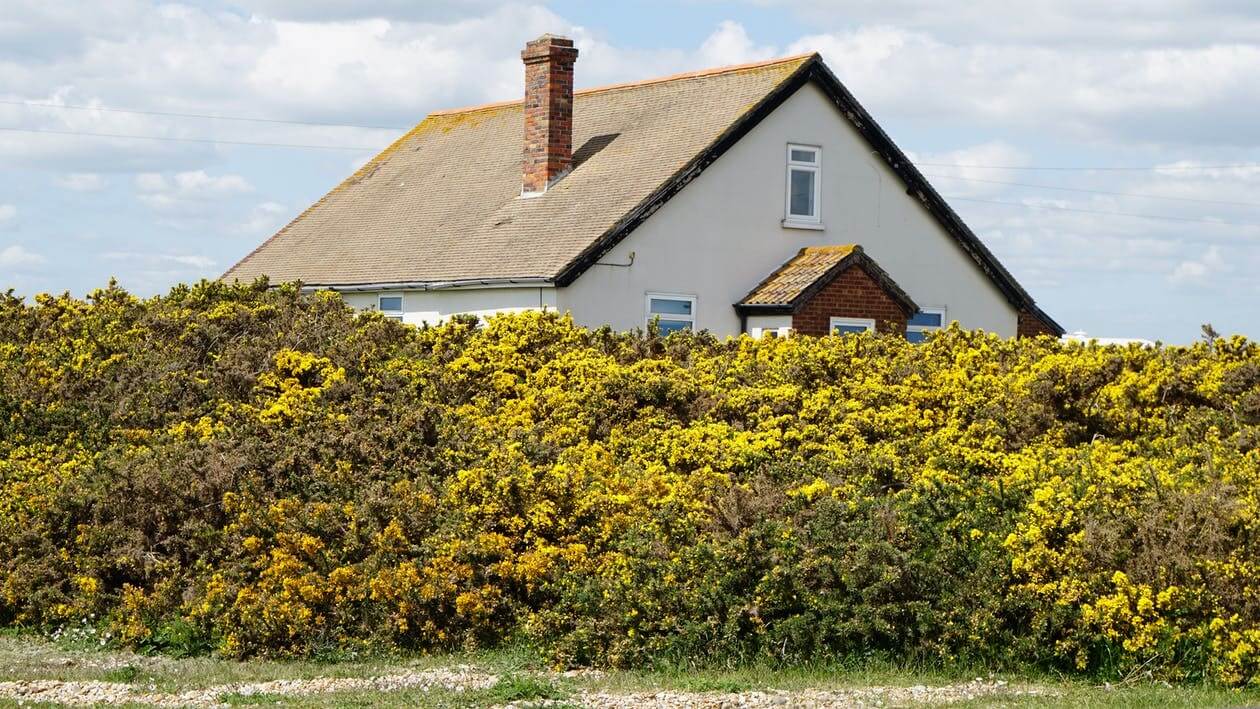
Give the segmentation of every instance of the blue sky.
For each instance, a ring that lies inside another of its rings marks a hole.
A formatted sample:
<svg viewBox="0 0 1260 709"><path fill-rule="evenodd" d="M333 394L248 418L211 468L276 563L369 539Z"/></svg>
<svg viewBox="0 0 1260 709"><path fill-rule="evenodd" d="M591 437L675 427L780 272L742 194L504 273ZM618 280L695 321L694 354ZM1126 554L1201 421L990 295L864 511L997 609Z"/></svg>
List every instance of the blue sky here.
<svg viewBox="0 0 1260 709"><path fill-rule="evenodd" d="M429 110L514 97L520 93L519 49L527 39L547 31L573 35L581 50L576 80L586 86L816 50L1043 306L1067 328L1097 335L1191 341L1207 321L1221 331L1260 337L1260 137L1260 7L1242 0L1051 0L922 3L905 0L684 0L639 2L454 0L292 0L82 3L9 0L0 23L0 290L85 293L114 277L137 294L158 294L177 282L216 276ZM168 116L153 111L365 126L342 127ZM221 141L217 143L107 138L84 133ZM323 146L329 149L228 145L228 141Z"/></svg>

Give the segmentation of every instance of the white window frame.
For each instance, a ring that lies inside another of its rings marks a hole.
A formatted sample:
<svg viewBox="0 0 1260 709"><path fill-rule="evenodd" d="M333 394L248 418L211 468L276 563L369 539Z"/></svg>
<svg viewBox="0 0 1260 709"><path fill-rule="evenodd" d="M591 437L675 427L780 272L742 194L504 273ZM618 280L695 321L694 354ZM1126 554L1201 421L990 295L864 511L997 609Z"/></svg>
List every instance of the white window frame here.
<svg viewBox="0 0 1260 709"><path fill-rule="evenodd" d="M782 338L791 336L796 332L791 326L781 326L779 327L755 327L751 328L749 333L752 338L759 339L769 337L778 337Z"/></svg>
<svg viewBox="0 0 1260 709"><path fill-rule="evenodd" d="M689 323L691 332L697 331L696 322L698 299L697 295L665 292L646 292L645 297L645 328L655 317L659 317L663 320L678 321L685 321ZM652 312L652 301L654 299L689 301L691 305L691 316Z"/></svg>
<svg viewBox="0 0 1260 709"><path fill-rule="evenodd" d="M876 328L876 321L872 318L859 318L834 316L829 318L828 335L835 334L836 326L858 326L863 327L870 332L874 332Z"/></svg>
<svg viewBox="0 0 1260 709"><path fill-rule="evenodd" d="M403 321L403 317L405 304L405 297L403 293L399 292L383 292L377 294L377 309L388 319L399 321ZM381 305L381 300L388 297L397 297L399 300L399 310L385 310Z"/></svg>
<svg viewBox="0 0 1260 709"><path fill-rule="evenodd" d="M927 314L940 314L940 326L920 325L916 325L910 324L907 320L907 334L911 332L920 332L924 333L943 330L948 322L947 317L947 308L943 306L925 307L920 308L920 312Z"/></svg>
<svg viewBox="0 0 1260 709"><path fill-rule="evenodd" d="M789 227L821 229L821 208L822 150L821 146L795 143L788 143L786 153L785 190L785 207L783 225ZM814 215L796 215L791 212L792 175L794 171L805 171L813 173L813 190L812 201L814 209ZM815 159L812 163L793 160L792 155L793 150L807 150L814 153Z"/></svg>

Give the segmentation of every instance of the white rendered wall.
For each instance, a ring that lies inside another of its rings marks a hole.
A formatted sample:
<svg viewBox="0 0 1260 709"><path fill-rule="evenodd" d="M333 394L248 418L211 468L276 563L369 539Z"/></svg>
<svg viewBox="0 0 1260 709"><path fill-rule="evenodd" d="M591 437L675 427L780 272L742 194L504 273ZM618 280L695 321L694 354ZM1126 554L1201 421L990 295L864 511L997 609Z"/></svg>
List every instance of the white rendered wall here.
<svg viewBox="0 0 1260 709"><path fill-rule="evenodd" d="M749 315L746 322L746 329L749 334L755 337L760 337L767 332L773 332L777 335L792 328L792 315Z"/></svg>
<svg viewBox="0 0 1260 709"><path fill-rule="evenodd" d="M426 323L433 325L439 324L454 314L471 314L485 316L501 313L544 309L556 311L556 290L551 287L505 287L501 288L467 288L419 291L345 292L342 299L358 310L376 309L379 295L401 295L403 299L403 321L410 324L419 325Z"/></svg>
<svg viewBox="0 0 1260 709"><path fill-rule="evenodd" d="M610 324L617 330L644 326L646 292L660 292L696 295L697 327L722 335L738 335L741 323L732 305L803 246L858 243L922 307L946 307L948 320L1008 336L1016 335L1017 312L976 264L921 205L906 194L903 184L869 148L819 89L810 83L798 91L600 261L625 264L635 252L633 267L593 266L570 286L558 292L558 306L588 327ZM822 146L821 213L823 231L783 228L787 143Z"/></svg>

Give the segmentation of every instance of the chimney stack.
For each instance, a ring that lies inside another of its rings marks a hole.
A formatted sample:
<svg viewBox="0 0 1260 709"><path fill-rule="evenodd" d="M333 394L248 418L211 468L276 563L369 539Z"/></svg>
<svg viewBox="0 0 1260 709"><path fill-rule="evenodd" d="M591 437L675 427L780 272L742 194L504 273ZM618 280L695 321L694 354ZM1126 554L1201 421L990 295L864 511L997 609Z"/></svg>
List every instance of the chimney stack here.
<svg viewBox="0 0 1260 709"><path fill-rule="evenodd" d="M571 39L545 34L527 44L521 56L525 66L526 85L524 102L525 136L522 170L522 196L533 196L543 193L550 184L568 172L571 168L572 150L573 66L578 54Z"/></svg>

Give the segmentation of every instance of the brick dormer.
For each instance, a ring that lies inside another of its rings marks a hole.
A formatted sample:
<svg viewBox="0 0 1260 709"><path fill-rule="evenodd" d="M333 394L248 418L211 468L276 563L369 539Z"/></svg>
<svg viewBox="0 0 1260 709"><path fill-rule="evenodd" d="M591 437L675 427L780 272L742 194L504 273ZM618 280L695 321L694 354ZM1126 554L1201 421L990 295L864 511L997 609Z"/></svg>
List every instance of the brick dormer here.
<svg viewBox="0 0 1260 709"><path fill-rule="evenodd" d="M762 319L780 324L790 317L790 328L799 334L822 336L831 333L833 322L852 323L869 322L877 332L905 335L907 320L920 309L901 288L857 245L804 247L735 305L748 332L750 320Z"/></svg>

